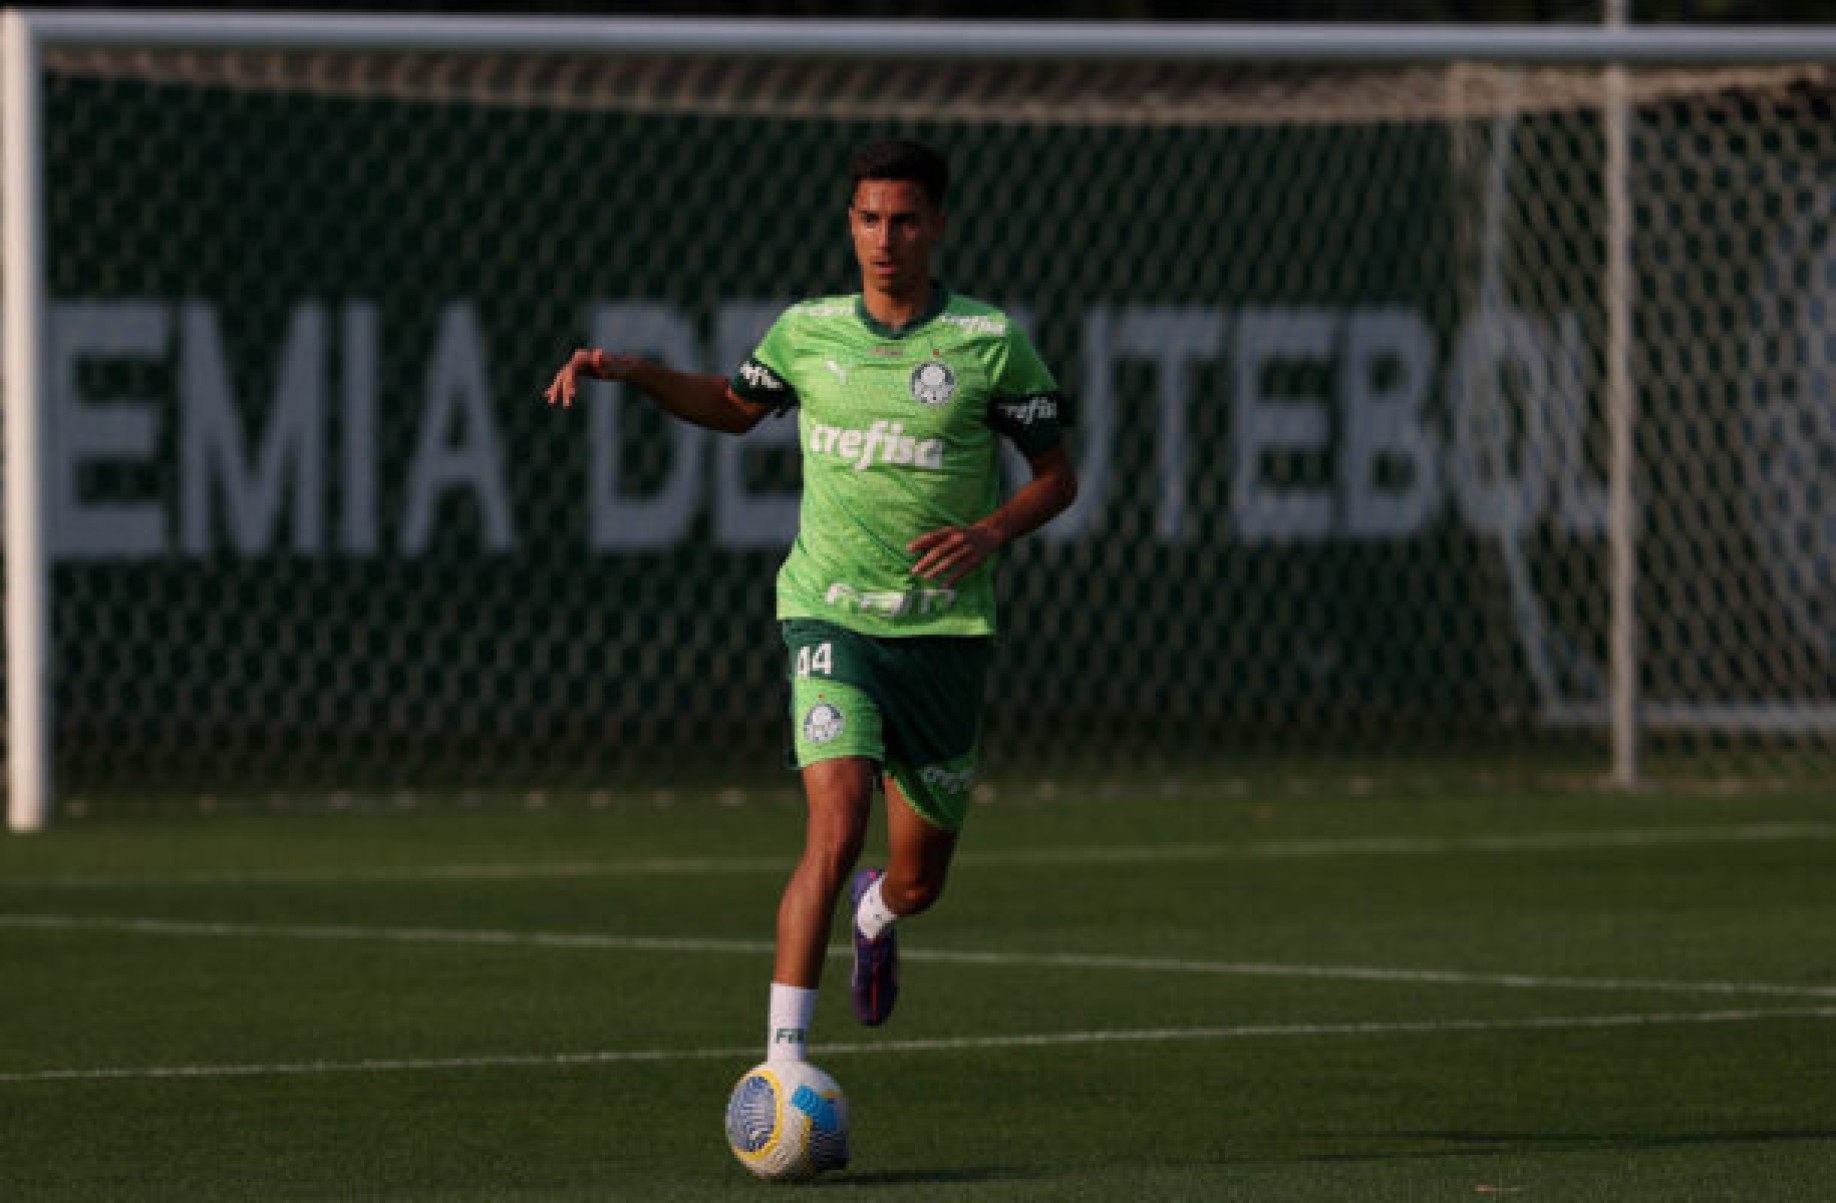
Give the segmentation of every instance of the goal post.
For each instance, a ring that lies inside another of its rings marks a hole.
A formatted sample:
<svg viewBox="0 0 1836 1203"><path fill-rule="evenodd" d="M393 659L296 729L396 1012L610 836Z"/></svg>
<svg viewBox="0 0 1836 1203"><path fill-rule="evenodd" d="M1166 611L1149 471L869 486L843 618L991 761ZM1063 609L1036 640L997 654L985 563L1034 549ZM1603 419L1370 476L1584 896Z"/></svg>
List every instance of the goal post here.
<svg viewBox="0 0 1836 1203"><path fill-rule="evenodd" d="M837 185L850 147L889 131L937 140L960 168L944 276L1024 322L1076 403L1077 508L1011 553L988 749L991 772L1115 771L1265 750L1516 757L1632 778L1653 748L1658 771L1821 773L1836 765L1836 386L1822 321L1836 295L1836 30L264 16L21 11L3 15L8 822L24 832L48 821L54 794L166 787L224 793L592 784L770 764L780 739L769 580L795 521L794 421L725 441L666 424L620 389L597 385L574 414L549 414L534 395L572 344L604 339L698 370L729 371L784 302L850 288Z"/></svg>
<svg viewBox="0 0 1836 1203"><path fill-rule="evenodd" d="M42 367L46 314L42 130L40 122L40 43L29 14L11 10L0 14L0 164L5 174L0 201L0 265L4 265L2 338L4 398L0 429L4 434L7 763L9 829L19 832L39 831L50 819L53 802L51 684L48 678L49 518L42 487L45 442Z"/></svg>

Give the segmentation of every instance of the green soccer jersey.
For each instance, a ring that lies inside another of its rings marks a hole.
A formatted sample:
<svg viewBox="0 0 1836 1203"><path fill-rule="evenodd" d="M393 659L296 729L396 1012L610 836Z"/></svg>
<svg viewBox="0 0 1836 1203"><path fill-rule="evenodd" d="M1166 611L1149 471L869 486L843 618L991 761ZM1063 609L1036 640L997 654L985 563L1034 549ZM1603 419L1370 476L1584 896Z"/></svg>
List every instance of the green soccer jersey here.
<svg viewBox="0 0 1836 1203"><path fill-rule="evenodd" d="M1009 438L1029 457L1060 443L1062 402L1057 384L1026 337L996 308L937 288L930 310L897 332L870 318L859 295L809 300L786 309L731 381L738 396L782 410L797 407L803 476L798 536L778 575L778 617L818 618L872 635L986 635L995 631L994 558L951 587L913 577L909 542L925 531L976 522L996 509L1002 499L997 435Z"/></svg>

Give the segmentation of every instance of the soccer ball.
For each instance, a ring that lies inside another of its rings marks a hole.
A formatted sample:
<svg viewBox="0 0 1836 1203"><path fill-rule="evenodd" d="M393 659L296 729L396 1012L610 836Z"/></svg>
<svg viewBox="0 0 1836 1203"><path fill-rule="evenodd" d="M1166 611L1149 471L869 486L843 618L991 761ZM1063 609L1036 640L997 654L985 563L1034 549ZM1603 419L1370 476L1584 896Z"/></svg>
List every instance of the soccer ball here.
<svg viewBox="0 0 1836 1203"><path fill-rule="evenodd" d="M729 1147L741 1164L758 1177L775 1181L799 1181L848 1165L848 1104L837 1082L824 1071L804 1061L767 1061L747 1071L734 1086L727 1106L725 1123Z"/></svg>

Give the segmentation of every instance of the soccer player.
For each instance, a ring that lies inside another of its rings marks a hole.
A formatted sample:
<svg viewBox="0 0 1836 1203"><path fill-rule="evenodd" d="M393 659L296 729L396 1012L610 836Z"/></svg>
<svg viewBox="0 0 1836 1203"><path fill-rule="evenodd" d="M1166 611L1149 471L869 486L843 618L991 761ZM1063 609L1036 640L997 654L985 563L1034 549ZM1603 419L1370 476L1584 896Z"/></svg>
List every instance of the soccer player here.
<svg viewBox="0 0 1836 1203"><path fill-rule="evenodd" d="M934 149L896 139L863 147L852 159L848 223L862 284L858 294L808 300L787 308L732 378L676 371L632 355L593 349L576 350L545 392L549 404L572 405L581 376L628 382L677 419L724 432L745 433L767 416L796 409L804 470L798 534L777 576L777 613L787 651L795 751L807 800L805 848L780 900L767 1032L767 1058L804 1058L833 913L845 883L851 886L855 958L850 990L857 1019L876 1026L890 1015L899 985L894 925L938 900L963 826L978 760L984 684L996 622L993 571L1000 548L1038 528L1073 502L1078 482L1062 438L1060 389L1024 334L997 308L948 291L931 273L945 231L948 166ZM862 849L877 782L885 791L889 849L885 868L854 871ZM1030 480L1003 501L998 439L1010 439L1030 464Z"/></svg>

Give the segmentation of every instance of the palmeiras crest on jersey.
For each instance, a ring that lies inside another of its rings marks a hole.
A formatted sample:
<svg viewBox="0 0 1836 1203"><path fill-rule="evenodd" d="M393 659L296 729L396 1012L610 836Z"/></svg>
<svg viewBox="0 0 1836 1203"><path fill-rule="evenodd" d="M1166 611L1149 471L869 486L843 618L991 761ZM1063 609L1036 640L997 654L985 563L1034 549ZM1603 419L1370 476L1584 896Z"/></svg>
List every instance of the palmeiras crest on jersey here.
<svg viewBox="0 0 1836 1203"><path fill-rule="evenodd" d="M909 382L912 395L919 403L933 407L945 404L953 398L957 382L955 374L944 360L934 358L918 365L911 373Z"/></svg>
<svg viewBox="0 0 1836 1203"><path fill-rule="evenodd" d="M802 726L804 738L811 743L826 743L838 737L844 729L844 717L839 709L827 701L819 701L806 712Z"/></svg>

